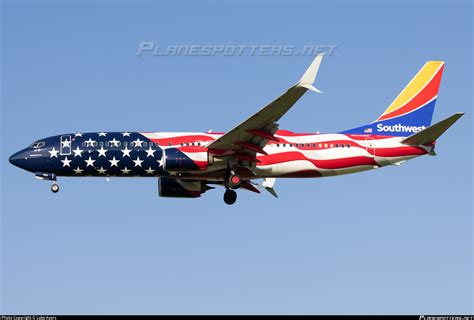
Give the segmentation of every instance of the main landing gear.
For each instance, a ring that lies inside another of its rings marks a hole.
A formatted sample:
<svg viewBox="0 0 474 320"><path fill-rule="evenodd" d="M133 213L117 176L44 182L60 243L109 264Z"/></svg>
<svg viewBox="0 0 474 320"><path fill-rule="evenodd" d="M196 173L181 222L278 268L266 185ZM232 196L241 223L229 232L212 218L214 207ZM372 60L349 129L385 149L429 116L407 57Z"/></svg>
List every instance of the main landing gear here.
<svg viewBox="0 0 474 320"><path fill-rule="evenodd" d="M223 198L225 203L229 205L231 205L235 203L237 198L237 192L231 189L226 189L225 193L224 194L224 198Z"/></svg>
<svg viewBox="0 0 474 320"><path fill-rule="evenodd" d="M239 188L242 181L242 179L240 175L234 173L232 174L231 174L228 180L228 184L232 189L236 189Z"/></svg>
<svg viewBox="0 0 474 320"><path fill-rule="evenodd" d="M241 176L237 174L233 171L229 169L227 176L225 180L225 184L226 190L224 194L224 202L229 205L231 205L235 203L237 199L237 193L233 190L239 188L242 182L242 180Z"/></svg>

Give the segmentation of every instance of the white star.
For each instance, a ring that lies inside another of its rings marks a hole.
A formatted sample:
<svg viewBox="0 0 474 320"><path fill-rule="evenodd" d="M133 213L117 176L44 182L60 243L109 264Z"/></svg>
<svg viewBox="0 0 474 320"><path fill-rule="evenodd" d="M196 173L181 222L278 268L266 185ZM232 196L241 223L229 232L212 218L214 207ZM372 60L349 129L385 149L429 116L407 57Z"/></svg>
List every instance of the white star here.
<svg viewBox="0 0 474 320"><path fill-rule="evenodd" d="M89 159L85 160L85 161L87 164L87 166L92 166L92 167L94 166L94 162L97 160L93 160L89 155Z"/></svg>
<svg viewBox="0 0 474 320"><path fill-rule="evenodd" d="M71 146L71 141L69 140L65 140L60 143L62 143L62 147L65 148L70 148Z"/></svg>
<svg viewBox="0 0 474 320"><path fill-rule="evenodd" d="M133 150L131 150L126 147L124 148L126 149L121 150L123 154L123 157L127 157L126 156L130 157L130 152Z"/></svg>
<svg viewBox="0 0 474 320"><path fill-rule="evenodd" d="M87 146L90 147L92 147L96 141L91 139L90 137L87 141L85 141Z"/></svg>
<svg viewBox="0 0 474 320"><path fill-rule="evenodd" d="M70 161L67 157L67 155L64 160L61 160L62 164L63 162L63 167L70 167L71 159Z"/></svg>
<svg viewBox="0 0 474 320"><path fill-rule="evenodd" d="M76 132L75 137L82 137L82 133L77 133Z"/></svg>
<svg viewBox="0 0 474 320"><path fill-rule="evenodd" d="M117 147L119 146L119 142L121 141L119 141L114 138L112 139L114 140L108 141L113 145L111 146Z"/></svg>
<svg viewBox="0 0 474 320"><path fill-rule="evenodd" d="M84 170L79 168L78 166L76 169L73 169L74 173L79 175L80 173L81 175Z"/></svg>
<svg viewBox="0 0 474 320"><path fill-rule="evenodd" d="M98 173L100 174L104 174L108 171L101 166L98 170L97 168Z"/></svg>
<svg viewBox="0 0 474 320"><path fill-rule="evenodd" d="M161 160L157 160L157 162L159 165L159 167L163 167L164 162L163 159L159 159Z"/></svg>
<svg viewBox="0 0 474 320"><path fill-rule="evenodd" d="M128 174L132 171L130 170L126 167L120 171L124 174Z"/></svg>
<svg viewBox="0 0 474 320"><path fill-rule="evenodd" d="M56 157L56 159L59 152L59 150L57 150L53 147L51 151L47 151L50 153L50 158Z"/></svg>
<svg viewBox="0 0 474 320"><path fill-rule="evenodd" d="M116 159L114 156L113 159L108 161L111 163L111 167L115 166L118 167L118 162L121 160L116 160Z"/></svg>
<svg viewBox="0 0 474 320"><path fill-rule="evenodd" d="M78 156L81 157L83 156L81 155L83 151L84 150L82 150L78 147L77 146L75 150L73 150L74 154L74 157Z"/></svg>
<svg viewBox="0 0 474 320"><path fill-rule="evenodd" d="M140 168L143 161L142 159L141 161L139 157L137 157L137 159L132 161L135 163L135 167L138 166L140 166Z"/></svg>
<svg viewBox="0 0 474 320"><path fill-rule="evenodd" d="M128 136L126 137L130 137L130 133L128 132L123 132L122 135L123 137Z"/></svg>
<svg viewBox="0 0 474 320"><path fill-rule="evenodd" d="M146 173L151 175L152 174L153 174L155 170L154 170L150 167L144 171L146 172Z"/></svg>
<svg viewBox="0 0 474 320"><path fill-rule="evenodd" d="M159 167L164 167L165 161L165 153L163 149L162 151L162 155L160 160L157 160L157 161L159 165Z"/></svg>
<svg viewBox="0 0 474 320"><path fill-rule="evenodd" d="M135 148L136 147L142 147L142 143L145 141L141 141L138 137L137 140L134 141Z"/></svg>
<svg viewBox="0 0 474 320"><path fill-rule="evenodd" d="M153 150L151 146L150 146L148 150L145 150L147 154L147 157L154 157L154 152L156 152L156 150Z"/></svg>
<svg viewBox="0 0 474 320"><path fill-rule="evenodd" d="M107 150L102 147L104 146L101 146L101 149L97 150L99 154L99 157L102 156L106 157L106 154Z"/></svg>
<svg viewBox="0 0 474 320"><path fill-rule="evenodd" d="M104 137L108 134L104 132L101 132L99 133L98 134L99 137L104 136Z"/></svg>

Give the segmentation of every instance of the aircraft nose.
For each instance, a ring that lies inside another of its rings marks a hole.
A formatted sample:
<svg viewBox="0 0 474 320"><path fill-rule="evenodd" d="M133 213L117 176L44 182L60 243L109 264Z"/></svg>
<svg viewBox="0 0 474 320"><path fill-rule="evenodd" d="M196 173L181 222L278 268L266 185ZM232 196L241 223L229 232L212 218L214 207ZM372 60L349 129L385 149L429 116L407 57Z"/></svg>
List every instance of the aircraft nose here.
<svg viewBox="0 0 474 320"><path fill-rule="evenodd" d="M11 164L20 168L23 168L23 165L25 161L25 154L24 150L22 150L20 151L15 153L9 157L9 161Z"/></svg>
<svg viewBox="0 0 474 320"><path fill-rule="evenodd" d="M16 153L15 153L9 157L9 162L14 165L17 166L18 166L19 158L19 152L18 152Z"/></svg>

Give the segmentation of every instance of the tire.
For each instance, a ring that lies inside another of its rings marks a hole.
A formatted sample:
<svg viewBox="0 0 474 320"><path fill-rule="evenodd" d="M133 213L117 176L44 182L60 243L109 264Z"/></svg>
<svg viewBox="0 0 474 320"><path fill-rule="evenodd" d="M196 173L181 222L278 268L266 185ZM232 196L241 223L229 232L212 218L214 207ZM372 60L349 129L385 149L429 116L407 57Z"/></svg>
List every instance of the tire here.
<svg viewBox="0 0 474 320"><path fill-rule="evenodd" d="M229 178L228 182L230 187L233 189L235 189L239 188L242 182L242 179L240 175L236 174L232 174Z"/></svg>
<svg viewBox="0 0 474 320"><path fill-rule="evenodd" d="M224 196L224 202L229 205L231 205L235 203L237 198L237 193L233 190L228 189L228 190L225 191Z"/></svg>
<svg viewBox="0 0 474 320"><path fill-rule="evenodd" d="M55 183L56 184L52 184L51 189L51 190L53 193L57 193L59 190L59 185Z"/></svg>

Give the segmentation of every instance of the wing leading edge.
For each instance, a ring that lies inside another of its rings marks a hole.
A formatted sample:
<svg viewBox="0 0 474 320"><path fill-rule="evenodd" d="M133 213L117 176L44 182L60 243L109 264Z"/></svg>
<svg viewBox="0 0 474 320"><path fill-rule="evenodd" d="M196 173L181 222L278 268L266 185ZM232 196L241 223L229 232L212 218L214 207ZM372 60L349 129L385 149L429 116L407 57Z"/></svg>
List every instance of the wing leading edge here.
<svg viewBox="0 0 474 320"><path fill-rule="evenodd" d="M324 54L318 54L297 84L291 87L283 94L256 113L213 142L208 147L210 152L219 155L235 157L236 159L252 162L259 162L256 158L256 153L265 154L263 148L269 140L278 140L272 135L277 131L278 127L276 123L304 94L308 89L320 93L322 92L313 86Z"/></svg>

